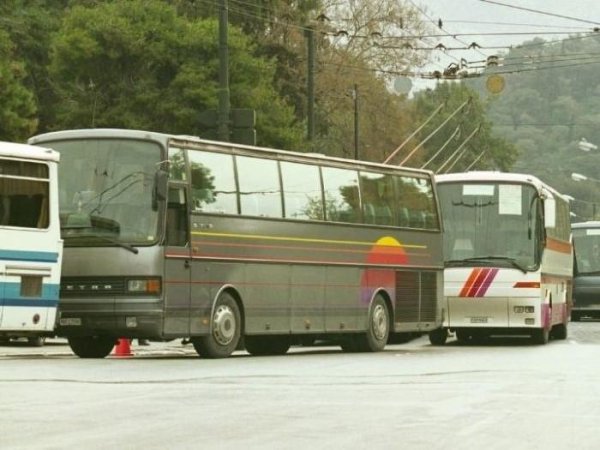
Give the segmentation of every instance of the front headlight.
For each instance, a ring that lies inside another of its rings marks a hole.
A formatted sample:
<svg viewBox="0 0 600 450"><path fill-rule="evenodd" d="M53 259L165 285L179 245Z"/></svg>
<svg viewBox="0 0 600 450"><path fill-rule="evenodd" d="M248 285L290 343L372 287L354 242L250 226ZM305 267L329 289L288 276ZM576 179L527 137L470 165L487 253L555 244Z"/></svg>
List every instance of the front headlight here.
<svg viewBox="0 0 600 450"><path fill-rule="evenodd" d="M127 292L131 293L150 294L160 294L161 289L161 285L160 278L148 278L144 279L129 279L127 282Z"/></svg>

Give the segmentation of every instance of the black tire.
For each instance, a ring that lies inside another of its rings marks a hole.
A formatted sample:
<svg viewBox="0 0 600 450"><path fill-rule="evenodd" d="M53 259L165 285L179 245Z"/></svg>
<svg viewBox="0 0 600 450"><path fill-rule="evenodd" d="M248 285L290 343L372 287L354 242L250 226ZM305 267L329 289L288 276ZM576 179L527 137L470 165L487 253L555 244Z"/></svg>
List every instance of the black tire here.
<svg viewBox="0 0 600 450"><path fill-rule="evenodd" d="M245 346L247 351L251 354L256 356L275 355L283 355L289 350L291 343L290 336L245 336Z"/></svg>
<svg viewBox="0 0 600 450"><path fill-rule="evenodd" d="M531 338L533 343L539 345L544 345L548 343L550 338L550 328L544 328L540 329L537 329L532 332Z"/></svg>
<svg viewBox="0 0 600 450"><path fill-rule="evenodd" d="M101 336L88 336L84 337L69 337L68 340L69 345L74 354L81 358L103 358L109 355L116 343L116 339L111 337Z"/></svg>
<svg viewBox="0 0 600 450"><path fill-rule="evenodd" d="M28 337L27 339L28 341L28 345L34 347L40 347L44 345L45 341L45 337L37 336L35 337Z"/></svg>
<svg viewBox="0 0 600 450"><path fill-rule="evenodd" d="M363 352L374 352L381 351L386 347L390 332L390 312L386 302L381 296L377 296L370 305L368 316L366 333L361 333L354 336L354 343L356 346L356 351ZM354 344L350 344L351 349ZM345 350L344 346L341 347Z"/></svg>
<svg viewBox="0 0 600 450"><path fill-rule="evenodd" d="M559 324L554 327L552 331L552 338L559 340L563 340L567 339L568 335L568 329L567 324L562 323L564 324Z"/></svg>
<svg viewBox="0 0 600 450"><path fill-rule="evenodd" d="M437 346L443 346L446 342L448 336L448 332L446 328L441 327L441 328L436 329L429 332L429 340L432 345Z"/></svg>
<svg viewBox="0 0 600 450"><path fill-rule="evenodd" d="M214 359L215 358L224 358L230 356L236 349L240 339L242 326L240 311L237 303L231 295L227 293L223 293L217 300L212 315L209 334L204 336L194 337L190 339L197 353L202 357Z"/></svg>
<svg viewBox="0 0 600 450"><path fill-rule="evenodd" d="M355 352L359 351L359 349L356 337L358 337L354 334L349 334L351 335L344 336L342 337L340 342L339 342L341 349L345 352Z"/></svg>

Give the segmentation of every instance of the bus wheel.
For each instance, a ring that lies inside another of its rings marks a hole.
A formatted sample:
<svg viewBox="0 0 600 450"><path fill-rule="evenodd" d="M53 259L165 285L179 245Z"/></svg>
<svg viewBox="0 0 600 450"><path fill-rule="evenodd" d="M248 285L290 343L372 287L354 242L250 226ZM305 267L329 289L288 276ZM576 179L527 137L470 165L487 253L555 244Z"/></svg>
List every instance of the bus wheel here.
<svg viewBox="0 0 600 450"><path fill-rule="evenodd" d="M215 305L211 321L210 333L205 336L192 337L191 341L196 351L201 357L210 358L221 358L228 357L236 348L240 339L241 333L241 315L237 304L233 297L227 293L223 293L218 299Z"/></svg>
<svg viewBox="0 0 600 450"><path fill-rule="evenodd" d="M74 354L81 358L103 358L109 355L116 343L116 339L111 337L89 336L84 337L69 337L68 340L69 345Z"/></svg>
<svg viewBox="0 0 600 450"><path fill-rule="evenodd" d="M245 349L251 354L256 356L273 355L283 355L289 350L291 343L289 336L245 336Z"/></svg>
<svg viewBox="0 0 600 450"><path fill-rule="evenodd" d="M441 327L441 328L436 329L429 332L429 340L432 345L437 346L441 346L445 344L448 336L448 332L446 328Z"/></svg>
<svg viewBox="0 0 600 450"><path fill-rule="evenodd" d="M541 328L543 329L538 329L533 331L532 334L532 341L536 344L540 345L544 345L548 343L549 342L550 334L550 328Z"/></svg>
<svg viewBox="0 0 600 450"><path fill-rule="evenodd" d="M562 323L555 326L552 331L552 337L555 339L560 340L564 340L567 338L568 334L567 325L563 323Z"/></svg>
<svg viewBox="0 0 600 450"><path fill-rule="evenodd" d="M390 314L386 302L381 296L377 296L373 301L369 310L366 333L362 333L354 336L354 343L349 345L351 349L356 344L356 351L367 352L371 352L380 351L384 349L389 337L390 329ZM349 351L354 351L350 349Z"/></svg>

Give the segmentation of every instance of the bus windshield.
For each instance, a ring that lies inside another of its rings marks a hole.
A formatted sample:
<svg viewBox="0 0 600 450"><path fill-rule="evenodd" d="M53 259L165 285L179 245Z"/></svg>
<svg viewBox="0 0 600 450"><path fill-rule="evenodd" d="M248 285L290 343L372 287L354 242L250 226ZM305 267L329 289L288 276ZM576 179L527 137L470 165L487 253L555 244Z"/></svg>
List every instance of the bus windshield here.
<svg viewBox="0 0 600 450"><path fill-rule="evenodd" d="M600 274L600 228L573 228L572 230L577 269L577 274Z"/></svg>
<svg viewBox="0 0 600 450"><path fill-rule="evenodd" d="M159 145L146 141L118 139L83 139L52 142L52 147L61 154L61 164L59 174L61 228L65 246L119 246L151 244L157 240L158 213L152 206L152 198L154 175L157 169L161 154Z"/></svg>
<svg viewBox="0 0 600 450"><path fill-rule="evenodd" d="M513 267L522 271L533 270L537 267L539 256L538 246L540 239L541 218L538 193L533 186L515 183L439 183L438 189L443 219L445 236L444 243L444 253L446 266L470 266L474 264Z"/></svg>

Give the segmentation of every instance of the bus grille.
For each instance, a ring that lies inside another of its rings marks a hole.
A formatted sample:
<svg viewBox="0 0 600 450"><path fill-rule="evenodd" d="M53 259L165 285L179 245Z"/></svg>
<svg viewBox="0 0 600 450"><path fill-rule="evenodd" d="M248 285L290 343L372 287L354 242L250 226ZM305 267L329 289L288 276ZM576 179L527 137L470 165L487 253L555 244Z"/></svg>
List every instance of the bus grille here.
<svg viewBox="0 0 600 450"><path fill-rule="evenodd" d="M125 295L125 279L121 277L83 278L85 277L65 277L61 279L60 298L85 297L97 297Z"/></svg>
<svg viewBox="0 0 600 450"><path fill-rule="evenodd" d="M396 271L395 322L405 323L418 322L434 322L436 319L437 301L437 276L435 272L401 271Z"/></svg>

